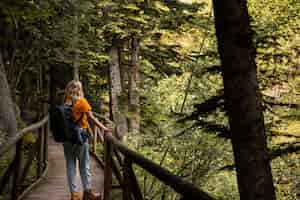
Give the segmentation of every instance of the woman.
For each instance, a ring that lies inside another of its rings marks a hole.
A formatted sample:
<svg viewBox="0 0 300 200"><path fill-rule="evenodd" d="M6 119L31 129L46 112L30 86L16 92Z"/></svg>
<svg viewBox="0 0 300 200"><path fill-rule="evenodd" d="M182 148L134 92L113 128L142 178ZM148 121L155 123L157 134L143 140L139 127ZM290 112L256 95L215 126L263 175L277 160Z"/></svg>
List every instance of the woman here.
<svg viewBox="0 0 300 200"><path fill-rule="evenodd" d="M84 189L83 200L102 200L102 195L98 193L93 193L91 189L91 173L89 155L89 147L88 136L83 145L79 145L68 142L63 143L64 153L66 161L68 183L71 194L71 200L79 200L81 199L78 192L76 177L76 162L78 158L79 164L79 168L81 179L82 184ZM82 86L80 81L73 80L68 83L66 87L65 92L64 104L72 107L72 112L74 120L84 129L88 129L88 119L94 122L98 127L102 128L106 132L110 130L101 123L94 117L92 112L91 107L85 98L83 93Z"/></svg>

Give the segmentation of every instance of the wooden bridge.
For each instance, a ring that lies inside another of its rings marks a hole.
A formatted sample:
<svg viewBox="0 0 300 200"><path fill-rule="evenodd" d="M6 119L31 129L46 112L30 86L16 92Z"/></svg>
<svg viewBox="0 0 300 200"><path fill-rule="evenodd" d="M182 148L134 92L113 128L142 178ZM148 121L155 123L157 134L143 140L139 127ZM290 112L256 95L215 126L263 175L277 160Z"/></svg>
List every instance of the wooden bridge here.
<svg viewBox="0 0 300 200"><path fill-rule="evenodd" d="M8 166L1 175L0 180L0 200L42 200L46 199L57 200L65 200L70 199L65 169L65 162L63 152L62 145L54 142L49 133L49 119L47 115L42 120L23 129L7 142L0 147L0 160L9 160ZM89 131L92 136L91 143L91 153L92 157L91 161L93 182L93 186L96 191L103 191L105 200L117 199L130 200L143 200L144 198L132 166L134 164L142 168L149 173L171 188L180 195L180 200L211 200L215 199L179 177L174 175L170 172L159 165L130 149L120 141L115 138L113 134L107 133L103 134L100 129L96 127L92 127ZM29 145L24 141L24 137L31 133L35 133L37 137L37 141ZM102 156L96 155L96 147L103 143L104 152ZM112 189L120 191L117 196L112 196ZM112 123L106 119L97 114L96 115L108 123ZM117 183L117 185L112 185L112 182ZM7 159L12 156L11 160ZM78 176L78 182L80 181Z"/></svg>

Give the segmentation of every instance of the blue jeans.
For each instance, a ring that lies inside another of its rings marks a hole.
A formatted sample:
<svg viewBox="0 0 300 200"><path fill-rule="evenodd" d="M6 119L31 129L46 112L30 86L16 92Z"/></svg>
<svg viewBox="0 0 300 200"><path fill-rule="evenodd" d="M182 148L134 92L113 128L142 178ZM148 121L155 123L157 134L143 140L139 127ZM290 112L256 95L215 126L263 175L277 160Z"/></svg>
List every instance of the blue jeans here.
<svg viewBox="0 0 300 200"><path fill-rule="evenodd" d="M64 150L65 159L66 161L67 175L69 187L71 193L76 192L78 192L77 183L76 179L77 173L76 169L77 163L77 158L79 162L79 168L83 189L86 190L91 189L91 171L90 167L89 150L89 144L87 140L83 145L79 145L70 143L71 142L66 142L63 144Z"/></svg>

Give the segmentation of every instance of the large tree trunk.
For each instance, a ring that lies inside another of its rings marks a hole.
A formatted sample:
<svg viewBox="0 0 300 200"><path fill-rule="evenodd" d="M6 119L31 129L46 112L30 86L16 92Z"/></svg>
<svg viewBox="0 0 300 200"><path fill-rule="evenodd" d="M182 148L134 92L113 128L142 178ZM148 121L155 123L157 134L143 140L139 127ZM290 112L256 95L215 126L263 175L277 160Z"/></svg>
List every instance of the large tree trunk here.
<svg viewBox="0 0 300 200"><path fill-rule="evenodd" d="M140 106L139 108L140 100L139 91L138 91L140 87L139 64L139 57L140 51L139 44L139 40L137 37L133 36L132 41L132 47L131 66L130 70L129 95L129 106L130 116L129 122L130 132L137 133L141 132L140 131Z"/></svg>
<svg viewBox="0 0 300 200"><path fill-rule="evenodd" d="M5 133L9 137L11 137L15 135L17 131L17 122L15 112L14 104L11 98L11 94L9 85L6 76L1 51L0 53L0 94L1 98L0 103L0 133Z"/></svg>
<svg viewBox="0 0 300 200"><path fill-rule="evenodd" d="M109 68L110 83L111 107L112 118L116 125L117 136L121 139L128 131L127 123L126 118L122 112L121 107L120 105L125 103L120 101L122 93L122 88L120 74L119 58L118 54L118 50L115 40L110 48L109 47L108 53L110 57Z"/></svg>
<svg viewBox="0 0 300 200"><path fill-rule="evenodd" d="M215 21L216 33L218 41L218 48L222 64L222 73L224 84L224 89L230 127L232 135L232 142L236 166L240 197L243 200L274 200L275 196L269 158L267 152L265 131L261 103L261 96L259 91L256 73L255 50L253 46L247 6L246 0L213 0L214 6Z"/></svg>

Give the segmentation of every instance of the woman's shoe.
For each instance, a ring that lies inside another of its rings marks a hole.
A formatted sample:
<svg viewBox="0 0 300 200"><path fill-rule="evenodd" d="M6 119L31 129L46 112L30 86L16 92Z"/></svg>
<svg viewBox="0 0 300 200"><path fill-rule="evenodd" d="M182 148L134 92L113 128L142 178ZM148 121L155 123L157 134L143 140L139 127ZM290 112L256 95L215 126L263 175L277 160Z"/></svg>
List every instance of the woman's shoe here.
<svg viewBox="0 0 300 200"><path fill-rule="evenodd" d="M74 191L71 195L71 200L81 200L79 193L75 192Z"/></svg>
<svg viewBox="0 0 300 200"><path fill-rule="evenodd" d="M84 191L83 200L102 200L102 194L100 193L95 193L91 191L93 190L86 190Z"/></svg>

